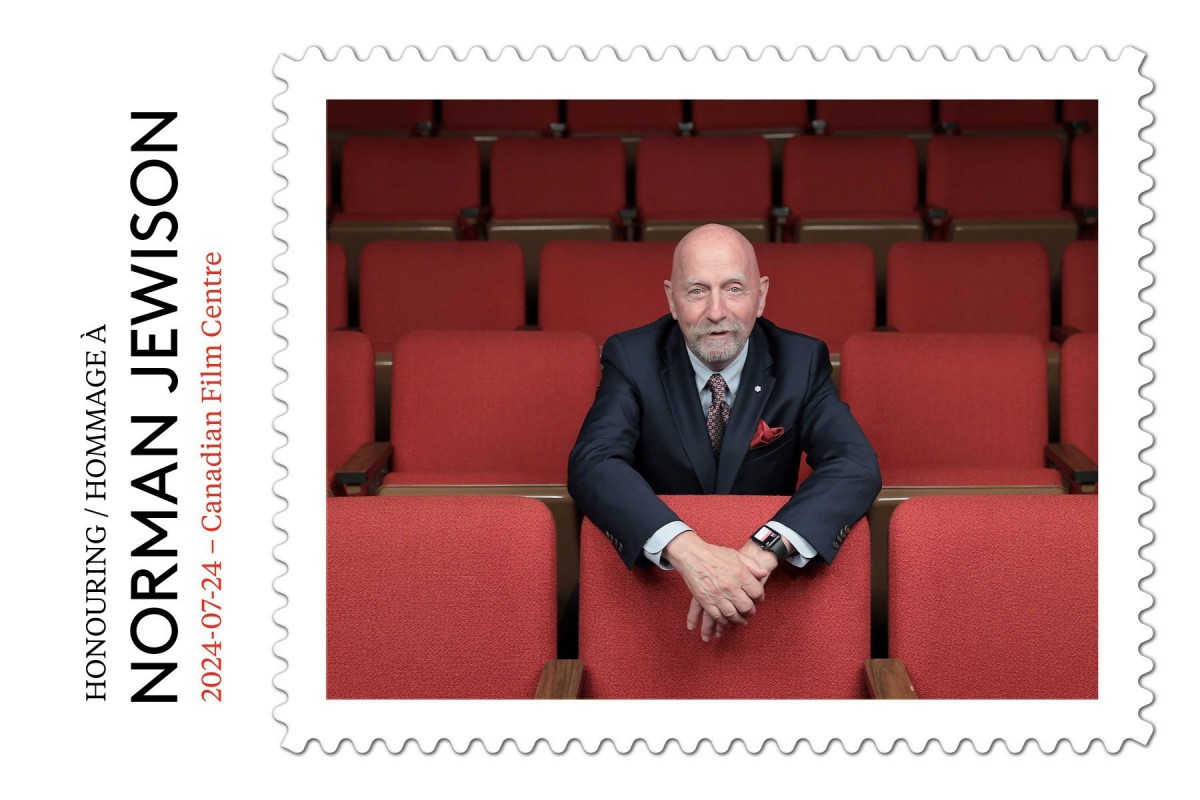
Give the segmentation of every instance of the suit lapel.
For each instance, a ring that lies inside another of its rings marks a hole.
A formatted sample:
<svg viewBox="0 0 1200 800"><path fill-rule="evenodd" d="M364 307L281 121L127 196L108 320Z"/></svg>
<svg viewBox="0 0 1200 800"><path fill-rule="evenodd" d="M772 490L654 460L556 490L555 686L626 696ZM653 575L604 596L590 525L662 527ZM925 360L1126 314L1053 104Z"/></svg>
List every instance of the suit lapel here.
<svg viewBox="0 0 1200 800"><path fill-rule="evenodd" d="M748 451L753 435L773 388L775 381L771 368L773 361L768 350L766 338L757 324L748 343L749 350L740 380L731 415L723 440L715 488L717 494L727 494L731 492L736 477Z"/></svg>
<svg viewBox="0 0 1200 800"><path fill-rule="evenodd" d="M695 383L695 374L684 350L685 346L679 328L676 324L666 340L664 358L666 365L661 372L662 383L677 430L688 458L705 493L714 493L717 476L716 460L712 451Z"/></svg>

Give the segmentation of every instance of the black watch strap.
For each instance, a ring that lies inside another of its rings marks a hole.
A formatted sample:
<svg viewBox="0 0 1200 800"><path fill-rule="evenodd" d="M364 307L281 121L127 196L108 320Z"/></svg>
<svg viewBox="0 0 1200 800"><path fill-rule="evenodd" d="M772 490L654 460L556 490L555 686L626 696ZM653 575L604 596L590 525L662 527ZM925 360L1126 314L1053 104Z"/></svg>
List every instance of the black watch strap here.
<svg viewBox="0 0 1200 800"><path fill-rule="evenodd" d="M781 534L773 530L768 527L764 526L751 536L751 541L753 541L763 549L774 553L781 562L787 560L789 553L786 542Z"/></svg>

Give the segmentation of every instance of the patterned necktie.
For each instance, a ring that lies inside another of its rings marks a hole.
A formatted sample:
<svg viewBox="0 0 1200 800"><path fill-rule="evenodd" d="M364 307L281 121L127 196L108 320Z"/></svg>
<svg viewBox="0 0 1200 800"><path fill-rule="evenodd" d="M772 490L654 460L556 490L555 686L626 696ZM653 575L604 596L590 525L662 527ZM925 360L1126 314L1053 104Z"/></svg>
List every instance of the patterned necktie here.
<svg viewBox="0 0 1200 800"><path fill-rule="evenodd" d="M718 373L714 373L706 386L712 392L712 402L707 417L707 427L710 440L714 453L719 455L724 433L730 417L731 409L725 399L727 388L724 378Z"/></svg>

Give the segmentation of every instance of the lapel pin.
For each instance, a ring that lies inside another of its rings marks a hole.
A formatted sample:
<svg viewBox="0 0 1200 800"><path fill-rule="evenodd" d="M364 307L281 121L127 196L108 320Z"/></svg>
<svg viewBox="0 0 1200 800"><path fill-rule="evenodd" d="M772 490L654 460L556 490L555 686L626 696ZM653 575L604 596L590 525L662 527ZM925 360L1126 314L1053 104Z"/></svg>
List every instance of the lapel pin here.
<svg viewBox="0 0 1200 800"><path fill-rule="evenodd" d="M761 388L763 388L759 385L757 385L754 387L754 391L757 392L761 392Z"/></svg>

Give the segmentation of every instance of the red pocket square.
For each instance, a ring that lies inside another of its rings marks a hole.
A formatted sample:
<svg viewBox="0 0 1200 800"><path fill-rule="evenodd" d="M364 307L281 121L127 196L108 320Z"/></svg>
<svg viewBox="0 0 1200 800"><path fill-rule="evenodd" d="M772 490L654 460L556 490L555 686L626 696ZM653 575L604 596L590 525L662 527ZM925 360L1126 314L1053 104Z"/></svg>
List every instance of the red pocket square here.
<svg viewBox="0 0 1200 800"><path fill-rule="evenodd" d="M771 427L763 420L759 421L750 445L751 449L770 443L784 433L784 427Z"/></svg>

